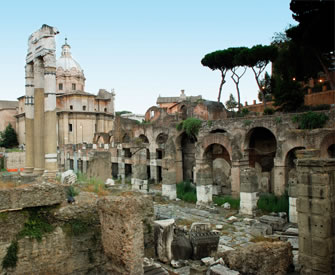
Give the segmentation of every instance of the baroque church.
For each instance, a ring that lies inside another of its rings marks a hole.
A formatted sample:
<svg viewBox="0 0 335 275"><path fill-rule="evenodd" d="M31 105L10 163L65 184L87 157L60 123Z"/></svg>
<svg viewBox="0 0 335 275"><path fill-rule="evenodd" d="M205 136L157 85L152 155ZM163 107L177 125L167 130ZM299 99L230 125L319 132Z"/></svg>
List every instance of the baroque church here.
<svg viewBox="0 0 335 275"><path fill-rule="evenodd" d="M104 89L100 89L97 95L92 94L85 91L85 77L84 72L80 65L72 56L70 46L65 39L61 54L56 64L56 96L57 124L58 146L62 146L67 144L92 143L94 136L96 132L108 132L113 126L114 116L115 112L114 107L114 103L115 95L113 91L109 92ZM19 144L25 144L25 106L26 96L22 96L17 99L19 100L16 118L16 128L18 136Z"/></svg>

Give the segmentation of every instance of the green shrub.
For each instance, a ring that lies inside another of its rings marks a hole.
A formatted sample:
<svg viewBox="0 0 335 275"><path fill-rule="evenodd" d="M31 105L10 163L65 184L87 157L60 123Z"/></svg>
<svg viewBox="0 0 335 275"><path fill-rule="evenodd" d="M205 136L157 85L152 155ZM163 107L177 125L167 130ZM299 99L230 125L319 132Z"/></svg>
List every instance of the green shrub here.
<svg viewBox="0 0 335 275"><path fill-rule="evenodd" d="M275 117L275 122L276 124L280 124L282 121L282 117Z"/></svg>
<svg viewBox="0 0 335 275"><path fill-rule="evenodd" d="M186 181L187 182L182 182L178 184L177 185L177 198L187 202L196 203L197 199L196 192L196 188L192 186L190 182Z"/></svg>
<svg viewBox="0 0 335 275"><path fill-rule="evenodd" d="M281 196L278 197L273 194L268 194L268 193L260 195L260 197L257 203L257 207L262 210L268 212L286 212L288 215L289 205L288 193L287 192Z"/></svg>
<svg viewBox="0 0 335 275"><path fill-rule="evenodd" d="M213 202L218 205L220 206L227 202L229 203L232 209L239 209L240 203L240 199L236 199L229 196L222 197L220 196L216 196L214 197L213 198Z"/></svg>
<svg viewBox="0 0 335 275"><path fill-rule="evenodd" d="M273 108L269 107L266 107L268 108L265 108L263 114L266 115L272 115L276 112L275 111Z"/></svg>
<svg viewBox="0 0 335 275"><path fill-rule="evenodd" d="M298 115L295 115L292 117L292 121L296 123L298 123L298 128L301 129L311 129L322 128L325 124L329 118L326 114L322 113L317 113L310 111L309 112Z"/></svg>
<svg viewBox="0 0 335 275"><path fill-rule="evenodd" d="M208 127L211 127L213 125L213 121L212 120L208 120L207 123Z"/></svg>
<svg viewBox="0 0 335 275"><path fill-rule="evenodd" d="M67 190L67 196L70 197L74 197L78 195L79 193L79 192L75 187L71 186L69 186Z"/></svg>
<svg viewBox="0 0 335 275"><path fill-rule="evenodd" d="M181 122L176 125L176 129L179 131L184 130L189 137L192 137L197 136L199 131L201 127L202 121L196 118L187 118L187 119Z"/></svg>
<svg viewBox="0 0 335 275"><path fill-rule="evenodd" d="M253 122L250 120L245 120L243 123L244 126L248 126Z"/></svg>
<svg viewBox="0 0 335 275"><path fill-rule="evenodd" d="M249 109L245 108L244 107L241 111L242 116L245 116L249 114L250 113Z"/></svg>
<svg viewBox="0 0 335 275"><path fill-rule="evenodd" d="M39 208L33 208L28 211L29 213L29 217L27 221L25 223L23 229L19 232L17 237L20 238L27 236L31 238L38 240L36 241L41 241L44 234L52 232L54 228L49 222L46 217L46 214Z"/></svg>
<svg viewBox="0 0 335 275"><path fill-rule="evenodd" d="M2 268L5 269L15 267L17 263L18 257L17 258L18 249L18 245L17 241L13 242L12 242L10 246L7 248L7 252L5 256L2 261Z"/></svg>

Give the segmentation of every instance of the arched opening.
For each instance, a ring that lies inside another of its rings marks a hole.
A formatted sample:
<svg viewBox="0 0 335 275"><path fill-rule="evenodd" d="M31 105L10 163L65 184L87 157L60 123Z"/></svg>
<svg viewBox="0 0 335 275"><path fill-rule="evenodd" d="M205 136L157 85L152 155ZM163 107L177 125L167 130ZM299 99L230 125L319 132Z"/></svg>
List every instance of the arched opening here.
<svg viewBox="0 0 335 275"><path fill-rule="evenodd" d="M249 167L255 168L257 175L258 181L259 191L266 193L273 192L274 188L274 159L276 155L276 151L277 145L276 139L273 133L269 130L263 127L257 127L250 130L247 136L247 148L249 160Z"/></svg>
<svg viewBox="0 0 335 275"><path fill-rule="evenodd" d="M197 138L188 136L186 133L182 133L181 138L181 142L182 160L183 180L184 181L189 181L193 182L194 178L193 169L195 166L195 147L196 139Z"/></svg>
<svg viewBox="0 0 335 275"><path fill-rule="evenodd" d="M274 160L276 153L277 144L276 139L272 132L266 128L260 127L256 127L250 131L248 135L249 137L248 147L249 165L250 167L254 167L260 164L261 172L271 172L274 166Z"/></svg>
<svg viewBox="0 0 335 275"><path fill-rule="evenodd" d="M211 131L209 132L211 133L225 133L227 132L223 129L215 129Z"/></svg>
<svg viewBox="0 0 335 275"><path fill-rule="evenodd" d="M335 158L335 144L333 144L329 146L327 150L328 156L330 158Z"/></svg>
<svg viewBox="0 0 335 275"><path fill-rule="evenodd" d="M159 145L166 143L167 139L168 139L168 135L164 133L160 133L157 137L156 139L156 143Z"/></svg>
<svg viewBox="0 0 335 275"><path fill-rule="evenodd" d="M127 133L125 134L124 135L122 139L122 143L129 143L130 142L130 138L128 134Z"/></svg>
<svg viewBox="0 0 335 275"><path fill-rule="evenodd" d="M297 178L296 171L295 159L297 158L296 155L296 151L298 150L305 149L305 147L295 147L288 152L285 159L285 186L289 186L292 183L296 183Z"/></svg>
<svg viewBox="0 0 335 275"><path fill-rule="evenodd" d="M213 187L213 195L219 195L221 194L226 195L231 195L231 181L230 177L231 171L231 162L229 153L225 147L220 144L215 143L210 145L206 148L204 154L204 158L212 169Z"/></svg>
<svg viewBox="0 0 335 275"><path fill-rule="evenodd" d="M139 137L139 139L140 139L142 143L149 143L149 141L147 137L145 135L141 134Z"/></svg>
<svg viewBox="0 0 335 275"><path fill-rule="evenodd" d="M102 136L99 136L97 142L97 143L99 146L100 147L103 143L104 145L104 141Z"/></svg>

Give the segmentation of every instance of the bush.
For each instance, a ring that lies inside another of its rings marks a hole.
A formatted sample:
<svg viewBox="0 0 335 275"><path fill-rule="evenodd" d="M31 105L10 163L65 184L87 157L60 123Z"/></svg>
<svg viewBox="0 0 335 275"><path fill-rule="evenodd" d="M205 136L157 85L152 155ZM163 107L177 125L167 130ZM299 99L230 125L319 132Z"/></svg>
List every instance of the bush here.
<svg viewBox="0 0 335 275"><path fill-rule="evenodd" d="M2 261L2 268L4 269L8 268L15 267L18 259L17 255L18 251L18 245L17 241L13 242L12 242L10 246L7 248L7 252L5 256Z"/></svg>
<svg viewBox="0 0 335 275"><path fill-rule="evenodd" d="M241 111L242 116L245 116L249 114L250 113L249 109L245 108L244 107Z"/></svg>
<svg viewBox="0 0 335 275"><path fill-rule="evenodd" d="M0 147L10 148L14 147L18 145L17 135L14 129L10 123L9 123L7 127L5 128L4 132L0 132Z"/></svg>
<svg viewBox="0 0 335 275"><path fill-rule="evenodd" d="M196 118L189 118L181 122L176 125L176 129L179 131L184 130L189 137L193 137L197 136L199 131L201 127L202 121Z"/></svg>
<svg viewBox="0 0 335 275"><path fill-rule="evenodd" d="M218 205L220 206L227 202L229 203L232 209L239 209L240 203L240 199L236 199L229 196L222 197L220 196L216 196L214 197L213 198L213 202Z"/></svg>
<svg viewBox="0 0 335 275"><path fill-rule="evenodd" d="M266 107L268 108L265 108L263 114L266 115L272 115L276 112L275 111L273 108L269 107Z"/></svg>
<svg viewBox="0 0 335 275"><path fill-rule="evenodd" d="M78 195L79 193L79 191L75 188L73 186L69 186L67 190L67 195L68 197L72 197L72 198Z"/></svg>
<svg viewBox="0 0 335 275"><path fill-rule="evenodd" d="M308 112L300 115L296 115L292 117L292 121L296 123L298 123L298 128L301 129L311 129L322 128L325 124L329 118L326 114L322 113L317 113L310 111Z"/></svg>
<svg viewBox="0 0 335 275"><path fill-rule="evenodd" d="M279 197L278 197L273 194L268 194L268 193L260 195L260 197L257 203L257 207L262 210L268 212L277 212L275 213L282 212L286 212L288 215L289 209L289 204L288 193L286 192L285 194Z"/></svg>
<svg viewBox="0 0 335 275"><path fill-rule="evenodd" d="M192 186L190 182L186 181L187 182L182 182L178 184L177 185L177 198L187 202L196 203L197 199L196 192L196 188L193 186Z"/></svg>
<svg viewBox="0 0 335 275"><path fill-rule="evenodd" d="M90 227L90 225L88 222L76 219L74 220L72 220L66 223L64 227L64 232L65 232L67 236L77 236L85 233L89 231Z"/></svg>

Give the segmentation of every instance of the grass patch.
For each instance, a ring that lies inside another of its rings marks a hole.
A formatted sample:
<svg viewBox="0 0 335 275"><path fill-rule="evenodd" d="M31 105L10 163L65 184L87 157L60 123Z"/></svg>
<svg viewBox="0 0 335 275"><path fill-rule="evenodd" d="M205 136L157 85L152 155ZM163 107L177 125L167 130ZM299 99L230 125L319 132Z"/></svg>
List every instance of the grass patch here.
<svg viewBox="0 0 335 275"><path fill-rule="evenodd" d="M72 198L78 195L79 194L79 190L77 189L73 186L69 186L67 190L67 195L68 197L72 197Z"/></svg>
<svg viewBox="0 0 335 275"><path fill-rule="evenodd" d="M192 186L190 182L186 181L187 182L182 182L178 184L177 185L177 198L187 202L196 203L197 199L196 192L196 188Z"/></svg>
<svg viewBox="0 0 335 275"><path fill-rule="evenodd" d="M17 241L15 241L11 243L11 245L7 248L7 252L5 256L2 261L2 268L4 269L16 267L17 262L18 258L17 256L18 250L18 245Z"/></svg>
<svg viewBox="0 0 335 275"><path fill-rule="evenodd" d="M86 175L81 173L77 173L77 180L79 183L83 191L96 193L99 196L104 196L108 194L108 192L103 181L99 179L95 178L88 178ZM76 189L72 190L71 190L78 194L78 190L74 190Z"/></svg>
<svg viewBox="0 0 335 275"><path fill-rule="evenodd" d="M262 210L268 212L277 212L275 213L282 212L286 212L288 215L289 209L289 201L288 194L286 191L285 194L281 196L278 197L273 194L268 194L268 193L260 195L260 197L257 203L257 207Z"/></svg>
<svg viewBox="0 0 335 275"><path fill-rule="evenodd" d="M227 202L230 204L232 209L239 209L240 203L240 198L236 199L229 196L222 197L220 196L216 196L214 197L213 198L213 202L218 205L220 206Z"/></svg>
<svg viewBox="0 0 335 275"><path fill-rule="evenodd" d="M252 237L254 238L250 239L250 242L256 243L259 242L275 242L281 240L278 238L270 238L262 236L255 236L257 237Z"/></svg>
<svg viewBox="0 0 335 275"><path fill-rule="evenodd" d="M329 118L326 114L322 113L317 113L310 111L309 112L301 114L302 115L295 115L291 118L294 123L298 123L298 128L301 129L311 129L322 128L329 119Z"/></svg>
<svg viewBox="0 0 335 275"><path fill-rule="evenodd" d="M251 125L252 121L250 120L244 120L243 123L244 126L246 127L250 125Z"/></svg>
<svg viewBox="0 0 335 275"><path fill-rule="evenodd" d="M187 118L187 119L182 121L176 125L176 129L179 131L184 130L189 137L193 137L197 136L202 124L202 121L196 118Z"/></svg>
<svg viewBox="0 0 335 275"><path fill-rule="evenodd" d="M29 218L28 219L25 223L23 229L18 233L17 237L20 238L27 236L30 238L35 239L38 241L41 241L44 234L52 232L54 230L54 226L51 225L47 219L46 214L45 212L44 212L39 208L28 209L29 214Z"/></svg>

